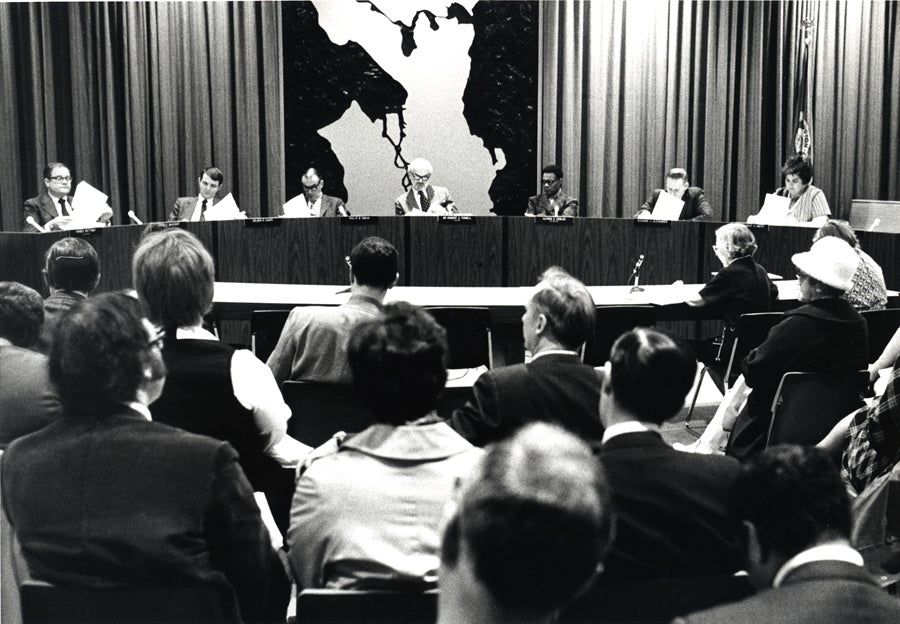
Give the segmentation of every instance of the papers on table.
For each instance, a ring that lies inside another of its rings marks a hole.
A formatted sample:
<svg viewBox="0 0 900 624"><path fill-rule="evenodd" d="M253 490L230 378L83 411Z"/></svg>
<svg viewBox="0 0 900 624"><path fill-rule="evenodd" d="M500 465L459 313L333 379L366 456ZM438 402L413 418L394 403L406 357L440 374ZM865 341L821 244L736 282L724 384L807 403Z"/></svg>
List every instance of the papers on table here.
<svg viewBox="0 0 900 624"><path fill-rule="evenodd" d="M242 219L247 217L238 207L231 193L228 194L215 204L207 208L205 215L207 221Z"/></svg>
<svg viewBox="0 0 900 624"><path fill-rule="evenodd" d="M684 204L683 200L678 199L666 192L660 192L652 212L649 218L660 220L668 220L673 221L678 220L681 214Z"/></svg>
<svg viewBox="0 0 900 624"><path fill-rule="evenodd" d="M775 225L787 223L787 215L790 208L790 198L770 193L767 192L764 203L758 214L749 216L747 220L750 223L757 223Z"/></svg>

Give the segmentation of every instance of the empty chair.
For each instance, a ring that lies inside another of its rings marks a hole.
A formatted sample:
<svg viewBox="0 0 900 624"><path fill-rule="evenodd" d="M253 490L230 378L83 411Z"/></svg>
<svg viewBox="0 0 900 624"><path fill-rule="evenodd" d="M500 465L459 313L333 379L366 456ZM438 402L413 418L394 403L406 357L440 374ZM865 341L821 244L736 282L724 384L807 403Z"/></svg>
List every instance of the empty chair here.
<svg viewBox="0 0 900 624"><path fill-rule="evenodd" d="M596 306L594 338L586 343L583 361L594 366L603 365L607 360L613 344L620 335L636 327L649 327L655 325L655 307L650 305L619 305L615 306Z"/></svg>
<svg viewBox="0 0 900 624"><path fill-rule="evenodd" d="M900 309L895 308L881 310L865 311L860 313L866 320L868 328L869 344L868 361L873 362L879 357L890 340L900 325Z"/></svg>
<svg viewBox="0 0 900 624"><path fill-rule="evenodd" d="M353 433L364 430L374 422L372 416L359 399L351 386L317 382L293 381L285 381L282 385L283 398L293 413L287 427L289 435L308 445L316 447L324 443L338 431Z"/></svg>
<svg viewBox="0 0 900 624"><path fill-rule="evenodd" d="M447 331L448 353L447 369L456 369L475 368L483 365L490 369L493 365L490 309L485 307L426 307L430 315Z"/></svg>
<svg viewBox="0 0 900 624"><path fill-rule="evenodd" d="M370 622L403 622L430 623L436 621L438 591L434 590L421 592L371 591L353 590L316 589L302 591L297 598L297 622L339 622L343 624Z"/></svg>
<svg viewBox="0 0 900 624"><path fill-rule="evenodd" d="M782 378L772 404L772 417L768 434L767 445L784 444L814 445L823 439L840 419L864 405L862 397L868 385L868 370L843 372L788 372Z"/></svg>
<svg viewBox="0 0 900 624"><path fill-rule="evenodd" d="M251 350L259 359L265 362L276 346L281 333L286 323L290 310L254 310L251 314Z"/></svg>

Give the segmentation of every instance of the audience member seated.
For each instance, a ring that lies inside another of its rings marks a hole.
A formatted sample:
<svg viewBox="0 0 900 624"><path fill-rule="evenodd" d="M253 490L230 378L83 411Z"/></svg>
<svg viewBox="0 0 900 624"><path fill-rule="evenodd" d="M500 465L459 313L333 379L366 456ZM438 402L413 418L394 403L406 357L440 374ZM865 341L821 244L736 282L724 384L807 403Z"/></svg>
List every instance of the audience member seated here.
<svg viewBox="0 0 900 624"><path fill-rule="evenodd" d="M858 494L877 478L891 470L900 460L900 367L895 365L884 394L871 406L860 409L841 420L818 446L836 453L841 452L842 477L852 491Z"/></svg>
<svg viewBox="0 0 900 624"><path fill-rule="evenodd" d="M346 354L348 340L355 325L362 321L373 319L379 315L388 290L395 285L398 278L398 253L392 244L381 238L372 236L365 239L355 246L349 256L351 292L350 300L340 306L315 306L297 307L292 310L276 346L267 363L279 385L286 380L300 380L350 384L352 379Z"/></svg>
<svg viewBox="0 0 900 624"><path fill-rule="evenodd" d="M13 442L2 457L4 506L33 578L60 585L95 587L172 587L211 586L235 594L243 621L283 621L289 593L288 581L262 521L249 484L230 445L153 422L148 406L162 389L166 374L157 333L141 316L139 302L119 292L88 299L60 320L50 358L50 378L58 389L65 416L39 432Z"/></svg>
<svg viewBox="0 0 900 624"><path fill-rule="evenodd" d="M383 316L358 325L349 343L349 360L357 393L373 413L373 424L360 433L333 439L315 451L301 469L295 491L287 540L290 561L300 588L425 590L435 587L438 565L439 531L443 511L451 496L454 482L469 471L481 453L436 416L436 404L447 377L445 365L446 333L425 311L403 302L386 305Z"/></svg>
<svg viewBox="0 0 900 624"><path fill-rule="evenodd" d="M446 187L430 185L430 180L433 174L433 168L430 162L423 158L415 158L408 164L407 175L411 188L395 199L394 206L396 216L420 216L425 214L434 215L445 215L459 212L449 192Z"/></svg>
<svg viewBox="0 0 900 624"><path fill-rule="evenodd" d="M169 372L163 394L151 406L153 420L230 442L240 456L241 464L253 487L270 495L271 478L281 472L277 462L284 466L295 466L310 449L285 434L291 411L283 400L270 370L248 350L237 350L218 342L214 335L202 328L202 318L212 307L214 272L212 257L195 236L179 227L149 233L138 246L133 259L133 283L151 321L165 332L163 355Z"/></svg>
<svg viewBox="0 0 900 624"><path fill-rule="evenodd" d="M778 295L777 287L770 280L764 267L755 262L753 256L758 248L754 235L744 224L730 223L716 229L716 241L713 250L723 267L699 293L697 297L686 301L691 307L703 307L712 315L724 319L724 328L719 339L703 341L698 350L698 358L709 369L711 376L721 391L724 387L724 374L733 344L739 319L742 314L764 312L769 312Z"/></svg>
<svg viewBox="0 0 900 624"><path fill-rule="evenodd" d="M813 177L813 168L808 159L801 154L795 154L788 158L781 171L784 181L784 186L777 189L774 194L790 198L790 204L786 219L788 223L808 223L813 226L820 226L825 224L831 215L830 209L823 191L811 184Z"/></svg>
<svg viewBox="0 0 900 624"><path fill-rule="evenodd" d="M4 449L14 440L42 428L60 416L61 409L55 390L50 383L47 358L43 355L31 350L37 340L44 318L43 300L36 291L17 282L0 282L0 450Z"/></svg>
<svg viewBox="0 0 900 624"><path fill-rule="evenodd" d="M56 242L46 251L42 275L50 294L44 302L44 324L38 343L38 350L45 354L49 352L52 334L55 326L62 315L78 302L88 297L97 286L101 277L99 257L91 244L81 238L67 237Z"/></svg>
<svg viewBox="0 0 900 624"><path fill-rule="evenodd" d="M691 220L695 221L708 219L712 218L712 209L702 188L690 185L687 171L682 168L673 168L666 173L665 189L655 189L651 195L642 205L640 209L633 217L638 218L653 218L652 214L661 193L667 193L684 203L678 220Z"/></svg>
<svg viewBox="0 0 900 624"><path fill-rule="evenodd" d="M532 362L487 371L478 378L473 388L474 398L452 415L451 424L459 433L478 446L502 439L524 424L536 421L554 422L589 441L601 439L603 431L596 413L600 392L601 376L596 370L582 362L577 351L593 333L595 309L591 295L582 283L557 266L545 271L525 306L525 313L522 318L525 347L532 355Z"/></svg>
<svg viewBox="0 0 900 624"><path fill-rule="evenodd" d="M814 236L813 243L827 236L833 236L845 241L855 250L860 259L859 265L852 279L853 287L843 295L855 309L860 311L885 309L887 301L886 288L882 269L870 256L863 251L853 230L846 221L830 219L820 227Z"/></svg>
<svg viewBox="0 0 900 624"><path fill-rule="evenodd" d="M631 580L670 577L714 575L738 571L741 565L736 536L727 516L727 495L740 467L738 461L724 456L687 454L677 451L663 441L660 431L662 424L678 413L694 381L696 362L686 349L664 334L650 329L638 328L620 336L614 345L606 365L600 407L600 419L605 428L602 444L597 447L598 458L608 477L617 518L615 542L605 561L605 570L600 580Z"/></svg>
<svg viewBox="0 0 900 624"><path fill-rule="evenodd" d="M553 164L543 167L541 182L542 193L529 198L525 216L563 216L574 217L579 216L578 200L562 191L563 170L557 165Z"/></svg>
<svg viewBox="0 0 900 624"><path fill-rule="evenodd" d="M778 446L768 449L742 466L730 496L730 514L735 524L741 528L749 575L759 593L740 602L723 605L676 620L677 624L784 622L794 624L895 623L900 621L900 602L882 589L863 567L863 558L850 544L851 517L848 497L836 467L821 449Z"/></svg>
<svg viewBox="0 0 900 624"><path fill-rule="evenodd" d="M442 539L438 624L553 622L560 610L588 588L603 565L602 560L612 537L613 515L606 480L585 443L559 427L539 422L524 427L511 437L488 447L483 457L459 489Z"/></svg>

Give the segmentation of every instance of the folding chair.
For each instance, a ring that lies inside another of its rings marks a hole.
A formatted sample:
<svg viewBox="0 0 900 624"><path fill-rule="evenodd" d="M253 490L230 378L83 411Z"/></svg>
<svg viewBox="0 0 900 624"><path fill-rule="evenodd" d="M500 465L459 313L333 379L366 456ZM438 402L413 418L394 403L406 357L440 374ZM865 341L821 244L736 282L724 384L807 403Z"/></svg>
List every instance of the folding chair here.
<svg viewBox="0 0 900 624"><path fill-rule="evenodd" d="M595 306L595 329L594 334L587 342L584 349L583 361L593 366L601 366L607 361L611 349L616 339L624 333L636 327L650 327L656 324L656 312L654 306L648 305L615 305L613 306Z"/></svg>
<svg viewBox="0 0 900 624"><path fill-rule="evenodd" d="M436 621L438 590L401 592L397 591L316 589L312 590L307 589L299 593L297 601L297 623L312 622L358 623L379 622L431 623Z"/></svg>
<svg viewBox="0 0 900 624"><path fill-rule="evenodd" d="M771 408L772 416L768 433L767 446L779 444L797 444L811 446L821 441L842 418L864 405L862 397L868 386L868 370L831 372L792 372L785 373L775 394Z"/></svg>
<svg viewBox="0 0 900 624"><path fill-rule="evenodd" d="M265 362L271 354L277 344L282 331L286 323L290 310L277 310L252 310L250 323L251 333L251 350L259 359Z"/></svg>
<svg viewBox="0 0 900 624"><path fill-rule="evenodd" d="M282 385L282 395L293 413L287 427L289 435L304 443L314 447L321 445L339 431L354 433L364 430L373 423L371 414L358 398L351 386L318 382L296 381L285 381Z"/></svg>
<svg viewBox="0 0 900 624"><path fill-rule="evenodd" d="M448 350L447 369L460 369L475 368L483 365L490 369L493 365L490 309L485 307L426 307L426 309L447 332Z"/></svg>

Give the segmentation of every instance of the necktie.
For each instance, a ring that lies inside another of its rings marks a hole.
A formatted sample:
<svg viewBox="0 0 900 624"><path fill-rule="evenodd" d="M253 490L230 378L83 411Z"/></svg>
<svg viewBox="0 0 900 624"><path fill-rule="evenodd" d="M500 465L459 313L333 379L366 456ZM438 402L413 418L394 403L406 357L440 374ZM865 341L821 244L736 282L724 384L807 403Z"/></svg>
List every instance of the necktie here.
<svg viewBox="0 0 900 624"><path fill-rule="evenodd" d="M203 222L207 220L205 215L207 208L207 201L205 198L202 202L201 208L201 212L200 216L199 221Z"/></svg>
<svg viewBox="0 0 900 624"><path fill-rule="evenodd" d="M67 208L66 202L64 198L60 198L58 201L60 206L60 214L64 216L69 216L69 212Z"/></svg>
<svg viewBox="0 0 900 624"><path fill-rule="evenodd" d="M430 202L427 196L424 191L419 191L420 202L422 211L427 212L430 206Z"/></svg>

